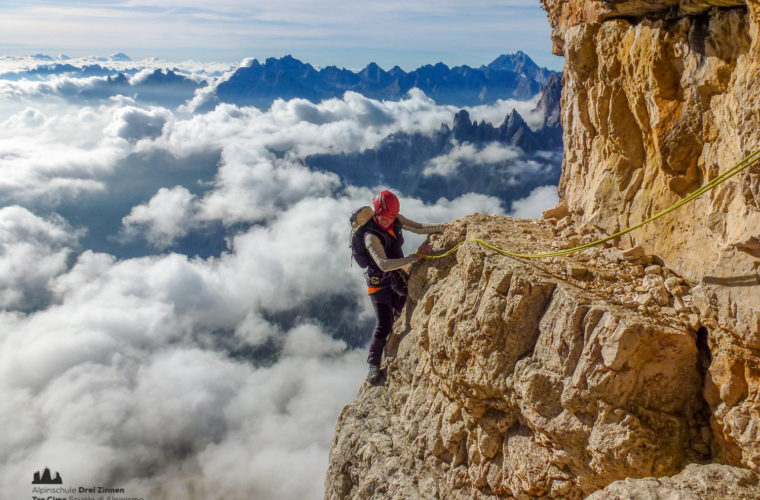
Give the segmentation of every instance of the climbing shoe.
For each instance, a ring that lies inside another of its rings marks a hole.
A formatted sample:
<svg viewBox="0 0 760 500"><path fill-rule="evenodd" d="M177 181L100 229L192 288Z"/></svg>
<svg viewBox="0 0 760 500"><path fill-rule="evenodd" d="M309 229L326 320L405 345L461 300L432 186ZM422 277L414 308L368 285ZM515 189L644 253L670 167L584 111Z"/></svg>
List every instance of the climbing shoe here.
<svg viewBox="0 0 760 500"><path fill-rule="evenodd" d="M379 366L370 364L367 380L371 386L380 385L384 378L385 373L381 370Z"/></svg>

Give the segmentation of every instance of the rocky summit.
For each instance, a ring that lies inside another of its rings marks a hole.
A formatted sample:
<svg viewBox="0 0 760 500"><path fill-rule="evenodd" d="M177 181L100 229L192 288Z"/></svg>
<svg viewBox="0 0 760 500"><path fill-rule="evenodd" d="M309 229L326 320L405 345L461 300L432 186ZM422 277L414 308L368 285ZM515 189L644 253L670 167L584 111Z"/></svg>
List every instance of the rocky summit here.
<svg viewBox="0 0 760 500"><path fill-rule="evenodd" d="M386 383L378 387L365 386L339 416L326 481L326 498L658 498L669 499L760 498L760 166L754 165L688 204L627 235L568 256L537 259L511 258L472 242L462 245L455 255L415 264L410 282L410 300L385 351ZM737 0L542 0L553 30L554 51L565 58L561 116L564 150L559 205L534 221L476 215L457 221L433 241L439 252L467 239L480 238L509 251L539 252L584 244L648 218L723 173L760 146L760 3Z"/></svg>

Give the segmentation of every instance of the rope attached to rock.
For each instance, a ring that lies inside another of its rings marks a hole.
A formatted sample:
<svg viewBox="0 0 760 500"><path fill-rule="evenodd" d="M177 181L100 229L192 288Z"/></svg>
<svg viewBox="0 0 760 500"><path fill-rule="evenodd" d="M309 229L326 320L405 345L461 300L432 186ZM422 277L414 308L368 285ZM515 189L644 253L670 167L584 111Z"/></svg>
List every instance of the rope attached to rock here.
<svg viewBox="0 0 760 500"><path fill-rule="evenodd" d="M730 169L677 202L656 214L637 224L613 234L589 243L565 249L541 253L522 253L510 252L490 244L479 238L468 239L459 243L444 253L436 255L428 255L416 254L426 259L439 259L450 255L457 251L464 243L473 242L507 256L533 259L569 255L590 248L594 247L633 231L661 217L686 204L708 191L714 188L760 160L760 149L757 149L739 162Z"/></svg>

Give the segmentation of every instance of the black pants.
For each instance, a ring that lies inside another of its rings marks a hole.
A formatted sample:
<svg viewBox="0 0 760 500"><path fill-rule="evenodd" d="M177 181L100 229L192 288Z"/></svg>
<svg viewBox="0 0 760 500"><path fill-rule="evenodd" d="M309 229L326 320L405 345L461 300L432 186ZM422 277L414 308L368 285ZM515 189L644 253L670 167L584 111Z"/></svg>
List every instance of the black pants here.
<svg viewBox="0 0 760 500"><path fill-rule="evenodd" d="M380 365L382 355L388 336L392 329L394 319L402 310L406 302L407 292L405 285L395 284L394 282L394 286L387 286L369 295L370 296L376 315L376 324L369 350L368 363L374 365Z"/></svg>

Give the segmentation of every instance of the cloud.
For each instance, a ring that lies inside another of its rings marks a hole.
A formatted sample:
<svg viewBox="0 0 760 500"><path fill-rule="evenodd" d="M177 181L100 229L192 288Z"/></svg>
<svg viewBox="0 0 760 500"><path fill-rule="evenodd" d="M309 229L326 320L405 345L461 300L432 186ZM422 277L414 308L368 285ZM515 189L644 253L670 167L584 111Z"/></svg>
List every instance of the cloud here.
<svg viewBox="0 0 760 500"><path fill-rule="evenodd" d="M476 213L499 215L504 215L505 213L500 200L496 197L475 193L470 193L452 200L440 199L432 204L427 205L416 199L404 197L401 198L402 202L401 212L413 219L423 222L432 222L436 223L447 222L457 218Z"/></svg>
<svg viewBox="0 0 760 500"><path fill-rule="evenodd" d="M19 206L0 207L0 288L0 309L29 311L43 305L47 297L47 285L52 279L65 271L67 267L67 260L77 239L77 233L61 218L46 220L39 217Z"/></svg>
<svg viewBox="0 0 760 500"><path fill-rule="evenodd" d="M193 212L197 210L197 198L181 185L171 189L161 188L148 203L133 207L130 214L122 219L123 227L123 238L134 239L142 236L156 248L161 249L169 247L178 239L188 234L194 228Z"/></svg>
<svg viewBox="0 0 760 500"><path fill-rule="evenodd" d="M134 143L143 138L155 139L161 135L164 126L172 117L171 113L166 109L153 107L149 109L143 109L132 106L125 106L115 110L111 124L107 127L106 132Z"/></svg>
<svg viewBox="0 0 760 500"><path fill-rule="evenodd" d="M531 129L535 130L543 125L544 115L538 111L533 111L539 100L540 94L538 94L531 99L524 101L510 100L499 100L493 104L467 107L463 108L468 111L470 118L474 121L486 121L497 127L502 123L512 110L516 110L523 118Z"/></svg>
<svg viewBox="0 0 760 500"><path fill-rule="evenodd" d="M227 221L254 220L261 217L261 208L268 205L264 180L274 175L286 176L291 193L320 193L335 186L335 179L312 172L310 178L299 165L307 154L359 151L376 146L382 139L395 132L432 132L445 122L450 122L457 109L451 106L438 106L420 91L414 90L401 102L380 102L349 91L342 99L330 99L318 104L301 99L275 101L268 112L222 104L210 113L178 118L165 108L140 106L132 99L120 98L98 106L74 107L62 104L37 108L29 107L6 120L8 135L0 134L0 154L10 158L0 190L10 200L56 204L87 194L104 190L110 176L116 175L129 155L166 151L179 159L220 149L223 157L217 180L217 193L204 200L204 214ZM261 184L258 197L243 204L249 188ZM52 156L39 153L55 146L58 154ZM278 210L277 195L268 197ZM290 195L280 193L286 199L295 199Z"/></svg>
<svg viewBox="0 0 760 500"><path fill-rule="evenodd" d="M278 160L270 153L235 148L226 150L223 154L223 163L219 170L214 190L200 201L200 217L205 220L220 220L226 224L260 221L274 216L288 206L306 197L322 196L330 193L339 185L339 178L333 174L313 172L299 164L285 160Z"/></svg>
<svg viewBox="0 0 760 500"><path fill-rule="evenodd" d="M68 64L63 69L49 68L30 72L0 75L0 102L27 101L43 98L78 104L85 103L98 103L122 96L147 104L155 104L172 108L178 107L193 97L195 90L205 86L207 77L196 75L185 76L168 69L143 70L129 76L137 70L133 69L126 73L120 73L98 66L94 69L90 67L78 68Z"/></svg>
<svg viewBox="0 0 760 500"><path fill-rule="evenodd" d="M341 406L353 396L363 374L363 350L355 353L314 325L302 324L280 334L284 339L280 362L269 368L230 358L226 353L203 345L216 346L211 331L241 323L246 303L281 291L268 288L258 289L248 276L240 276L236 285L222 279L239 273L240 258L221 262L191 261L179 255L117 261L107 255L84 252L74 267L52 285L58 304L28 317L1 317L3 335L0 342L3 378L0 387L12 411L0 413L4 425L17 431L5 440L3 449L14 456L13 464L53 463L67 480L84 484L113 481L114 470L120 470L119 484L151 474L151 482L137 482L137 487L151 487L186 478L187 470L174 471L168 464L185 462L196 465L201 488L211 492L219 480L238 498L262 493L267 498L306 498L319 496L314 487L323 479L334 421ZM277 484L268 473L286 463L302 464L302 480ZM11 464L0 471L3 484L10 485L16 470ZM237 463L237 470L216 469L219 461ZM15 407L29 403L28 390L36 394L30 407ZM258 463L255 474L241 473ZM234 292L239 300L230 300L229 293Z"/></svg>
<svg viewBox="0 0 760 500"><path fill-rule="evenodd" d="M129 153L129 145L125 139L103 131L115 129L112 121L119 122L120 103L107 106L74 108L53 106L32 111L28 108L8 118L0 129L0 187L0 198L7 203L17 202L54 205L65 199L76 199L84 193L104 190L104 180L113 170L117 162Z"/></svg>
<svg viewBox="0 0 760 500"><path fill-rule="evenodd" d="M539 151L528 153L519 148L495 142L488 143L484 146L476 146L471 143L462 143L452 140L452 149L447 153L434 158L427 162L423 171L424 176L437 176L449 181L455 181L460 176L471 176L475 179L487 178L491 180L491 186L481 186L481 189L497 189L504 193L518 190L516 196L520 196L519 190L524 186L534 186L551 182L556 175L561 163L562 152L558 150L554 151ZM479 185L476 181L472 185Z"/></svg>
<svg viewBox="0 0 760 500"><path fill-rule="evenodd" d="M292 499L321 497L329 450L334 430L334 420L347 398L355 397L356 381L365 376L364 352L354 351L348 355L336 358L323 358L319 361L312 357L289 356L271 368L254 373L239 393L241 398L229 407L228 414L233 422L241 422L232 431L228 442L208 447L199 457L209 479L208 484L220 489L223 496L240 497L242 492L250 492L254 497ZM292 475L292 470L298 470L297 479ZM306 447L301 444L308 442L313 445ZM262 408L276 410L263 412ZM333 425L324 425L331 421Z"/></svg>
<svg viewBox="0 0 760 500"><path fill-rule="evenodd" d="M291 204L307 196L325 196L341 185L336 175L305 169L302 158L313 153L358 151L375 146L394 131L431 133L454 116L456 107L439 106L418 90L400 102L380 102L352 93L316 104L300 99L276 101L268 112L224 104L208 113L186 116L158 107L144 107L127 98L114 99L107 104L80 107L38 102L39 108L28 108L7 119L7 136L0 130L0 154L6 159L0 167L0 197L10 203L23 203L31 207L54 208L76 217L85 225L92 224L83 207L100 203L98 211L125 226L122 236L136 236L150 225L152 229L144 240L159 248L167 248L195 230L217 221L226 226L268 220ZM151 224L150 198L161 189L183 188L197 198L189 215L183 218L177 206L170 213L183 223L166 232L153 216ZM109 241L118 235L101 231L89 233L88 240L103 239L99 249L115 250ZM500 152L487 148L481 156ZM132 237L120 240L137 242L139 238ZM45 153L54 148L55 155Z"/></svg>
<svg viewBox="0 0 760 500"><path fill-rule="evenodd" d="M418 132L429 133L439 128L442 123L450 123L458 109L453 106L440 106L418 89L412 89L406 98L399 101L379 101L367 98L355 92L346 92L342 98L328 99L316 104L304 99L275 100L268 111L260 111L252 107L241 108L228 104L219 104L212 112L196 115L185 121L179 121L166 131L164 139L166 146L179 155L178 144L184 145L193 144L198 149L228 141L231 134L245 138L255 144L276 152L289 151L298 156L324 152L344 152L361 150L375 146L392 132Z"/></svg>
<svg viewBox="0 0 760 500"><path fill-rule="evenodd" d="M58 75L53 75L49 79L41 81L28 80L24 79L19 81L0 80L0 99L5 100L28 100L47 96L64 97L73 97L78 95L83 91L96 88L98 84L101 84L107 81L107 77L100 77L96 76L80 78Z"/></svg>
<svg viewBox="0 0 760 500"><path fill-rule="evenodd" d="M13 497L22 497L29 489L26 479L23 486L8 487L19 477L27 478L39 463L53 463L68 484L118 484L134 494L152 499L158 491L169 497L181 497L186 484L193 484L198 499L220 495L227 498L318 498L327 465L326 457L331 443L335 419L342 405L353 396L364 371L363 354L356 351L333 357L316 357L310 349L305 356L287 353L275 366L257 368L234 361L217 353L190 347L171 347L152 354L146 351L132 352L106 363L83 363L61 374L31 401L22 391L4 389L15 415L2 413L3 424L14 424L15 433L2 444L28 447L22 455L14 448L14 460L2 469L0 480ZM322 353L333 341L317 331L306 332L305 326L292 334L299 349L310 348ZM16 421L18 413L28 418L20 427ZM35 432L34 423L43 425L46 432ZM295 477L287 471L296 466L300 473ZM303 337L312 337L313 344Z"/></svg>
<svg viewBox="0 0 760 500"><path fill-rule="evenodd" d="M10 117L2 123L2 127L15 130L21 128L38 128L43 126L45 121L45 115L39 110L32 107L27 107L22 111Z"/></svg>
<svg viewBox="0 0 760 500"><path fill-rule="evenodd" d="M423 174L427 176L436 175L448 177L454 175L461 164L465 162L475 165L502 163L515 159L521 156L521 151L517 148L503 145L496 142L489 143L485 147L479 148L471 143L466 143L460 144L455 142L453 149L446 155L436 157L428 161L424 170Z"/></svg>
<svg viewBox="0 0 760 500"><path fill-rule="evenodd" d="M555 206L559 201L557 187L552 185L538 187L532 190L530 194L526 197L515 201L512 204L510 215L514 217L530 219L540 217L544 211Z"/></svg>

